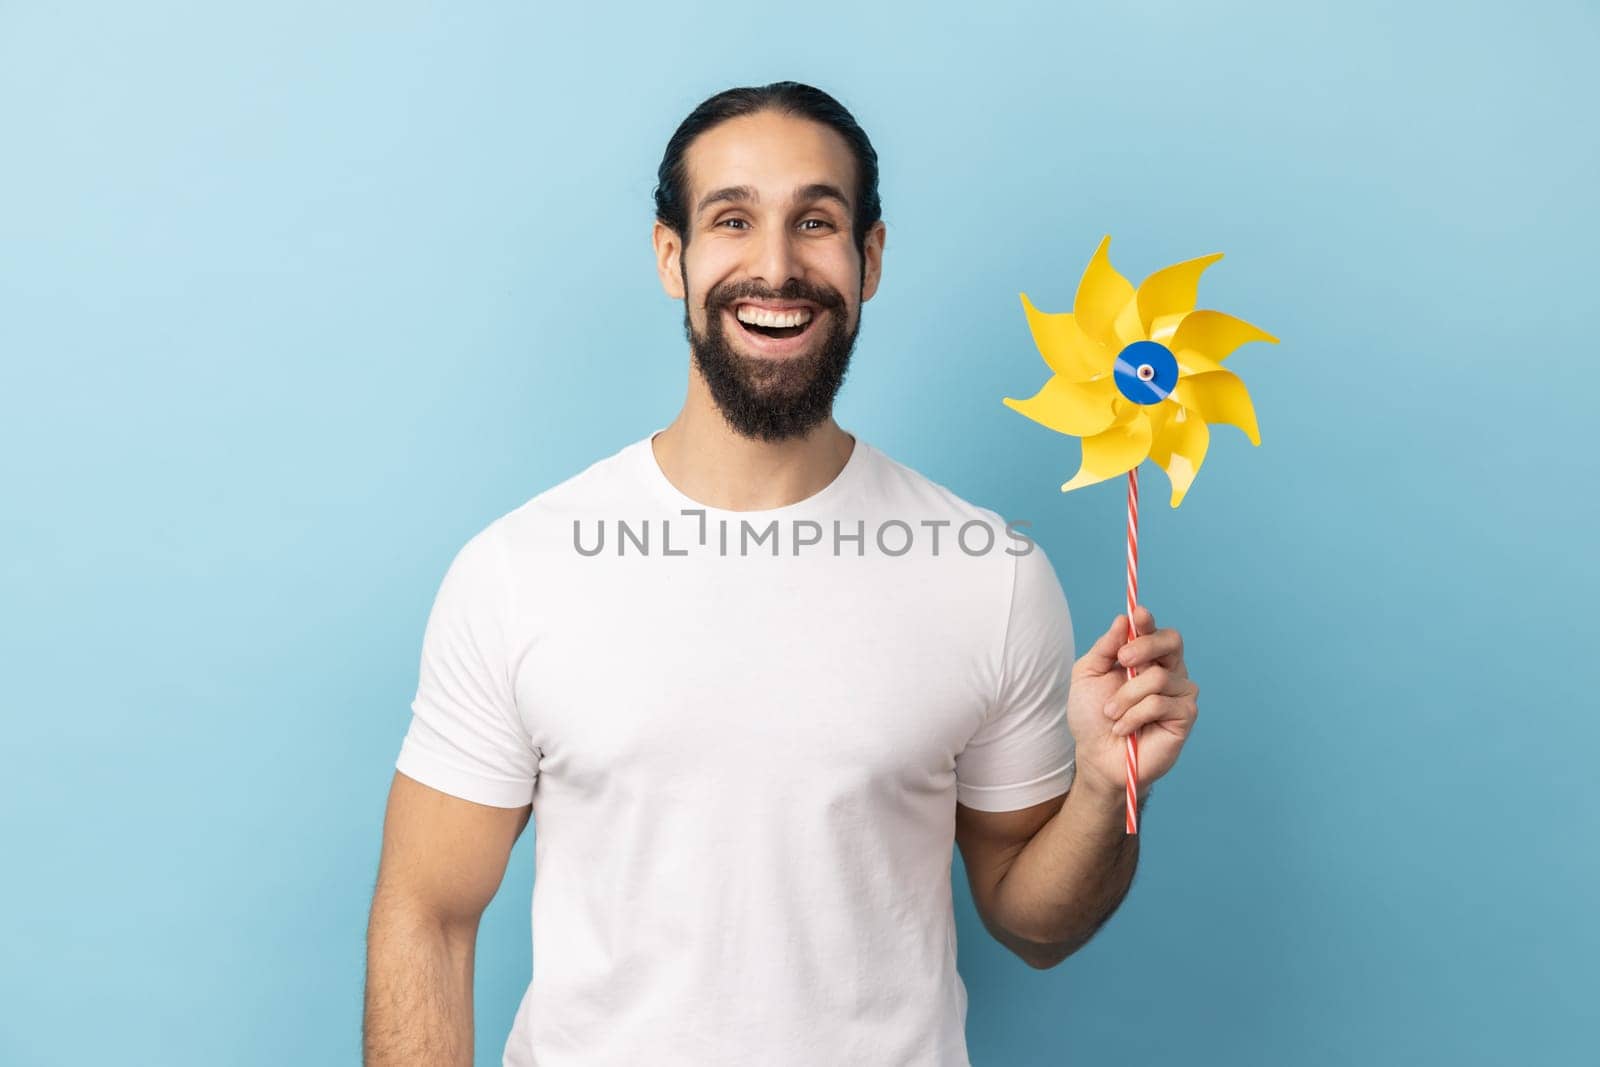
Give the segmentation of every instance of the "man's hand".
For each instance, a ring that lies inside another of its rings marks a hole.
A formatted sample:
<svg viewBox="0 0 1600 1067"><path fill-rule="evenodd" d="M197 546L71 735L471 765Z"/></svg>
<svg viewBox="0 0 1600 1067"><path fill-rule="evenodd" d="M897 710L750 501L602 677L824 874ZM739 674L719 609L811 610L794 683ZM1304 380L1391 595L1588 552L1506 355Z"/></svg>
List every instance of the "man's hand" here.
<svg viewBox="0 0 1600 1067"><path fill-rule="evenodd" d="M1126 791L1126 734L1137 730L1140 799L1151 783L1171 769L1198 716L1198 685L1189 678L1184 660L1182 638L1176 629L1156 629L1153 613L1139 605L1134 612L1138 636L1129 641L1127 616L1119 614L1105 633L1074 664L1068 701L1068 724L1076 745L1076 778L1094 790L1115 796ZM1128 679L1125 668L1134 667L1136 675Z"/></svg>

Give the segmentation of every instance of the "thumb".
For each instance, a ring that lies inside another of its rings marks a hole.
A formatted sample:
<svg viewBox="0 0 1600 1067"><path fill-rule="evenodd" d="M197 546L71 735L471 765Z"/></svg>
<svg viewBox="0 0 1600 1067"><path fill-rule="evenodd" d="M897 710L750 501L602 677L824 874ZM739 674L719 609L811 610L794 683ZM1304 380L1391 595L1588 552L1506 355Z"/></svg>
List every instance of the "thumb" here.
<svg viewBox="0 0 1600 1067"><path fill-rule="evenodd" d="M1128 622L1125 614L1118 614L1107 631L1101 635L1085 653L1081 661L1091 675L1103 675L1120 668L1116 654L1127 641Z"/></svg>

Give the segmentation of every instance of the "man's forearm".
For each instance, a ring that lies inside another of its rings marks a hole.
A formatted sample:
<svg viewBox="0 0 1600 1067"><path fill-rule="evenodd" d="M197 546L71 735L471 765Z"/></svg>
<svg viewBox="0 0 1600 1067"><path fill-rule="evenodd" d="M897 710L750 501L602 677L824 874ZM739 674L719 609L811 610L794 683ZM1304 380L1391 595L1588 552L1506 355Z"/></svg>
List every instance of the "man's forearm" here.
<svg viewBox="0 0 1600 1067"><path fill-rule="evenodd" d="M1085 944L1113 913L1127 893L1137 865L1140 836L1126 833L1126 796L1123 788L1112 792L1097 790L1083 780L1075 781L1061 807L1017 855L996 887L996 919L1015 939L1028 946L1028 962L1037 967L1053 966ZM1149 787L1137 797L1141 812Z"/></svg>
<svg viewBox="0 0 1600 1067"><path fill-rule="evenodd" d="M365 1067L396 1067L421 1063L470 1067L473 1061L473 1017L472 992L476 927L447 926L400 905L385 904L379 896L369 922L363 1039Z"/></svg>

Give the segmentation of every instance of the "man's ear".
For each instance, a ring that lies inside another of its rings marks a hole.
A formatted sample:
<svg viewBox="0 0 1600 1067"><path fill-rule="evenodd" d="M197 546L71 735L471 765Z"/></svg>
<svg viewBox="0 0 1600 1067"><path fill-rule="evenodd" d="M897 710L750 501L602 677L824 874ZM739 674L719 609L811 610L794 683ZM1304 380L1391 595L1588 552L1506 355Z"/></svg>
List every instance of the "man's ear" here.
<svg viewBox="0 0 1600 1067"><path fill-rule="evenodd" d="M653 226L652 237L660 280L667 295L675 299L682 299L686 297L680 263L682 252L682 243L676 231L658 219Z"/></svg>
<svg viewBox="0 0 1600 1067"><path fill-rule="evenodd" d="M863 283L861 300L864 302L872 297L878 286L881 275L883 251L886 239L886 224L880 219L869 230L865 239L863 253Z"/></svg>

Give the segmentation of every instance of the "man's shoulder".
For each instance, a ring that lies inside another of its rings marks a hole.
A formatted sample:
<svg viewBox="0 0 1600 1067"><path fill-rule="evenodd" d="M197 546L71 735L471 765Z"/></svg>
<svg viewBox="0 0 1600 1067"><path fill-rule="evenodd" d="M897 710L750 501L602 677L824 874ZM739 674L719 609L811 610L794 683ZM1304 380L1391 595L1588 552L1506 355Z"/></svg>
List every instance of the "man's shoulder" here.
<svg viewBox="0 0 1600 1067"><path fill-rule="evenodd" d="M641 490L636 470L637 452L645 438L621 446L532 495L487 523L473 538L500 538L507 547L523 550L566 545L571 536L572 521L633 517L631 511Z"/></svg>
<svg viewBox="0 0 1600 1067"><path fill-rule="evenodd" d="M603 503L631 497L641 491L635 462L646 438L632 441L601 457L532 496L502 517L507 520L528 512L558 513L579 511Z"/></svg>
<svg viewBox="0 0 1600 1067"><path fill-rule="evenodd" d="M1002 529L1007 521L997 511L968 498L909 463L873 447L875 461L871 468L873 494L893 508L915 511L916 517L950 521L955 524L977 521Z"/></svg>

